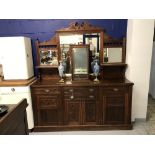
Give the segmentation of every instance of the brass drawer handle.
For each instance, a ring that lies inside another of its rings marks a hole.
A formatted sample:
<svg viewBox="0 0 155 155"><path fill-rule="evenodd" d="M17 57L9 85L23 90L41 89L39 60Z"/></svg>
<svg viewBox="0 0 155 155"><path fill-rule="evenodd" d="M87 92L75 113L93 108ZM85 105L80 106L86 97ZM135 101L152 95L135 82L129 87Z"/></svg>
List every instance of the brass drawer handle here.
<svg viewBox="0 0 155 155"><path fill-rule="evenodd" d="M89 89L90 92L93 92L95 90L93 89Z"/></svg>
<svg viewBox="0 0 155 155"><path fill-rule="evenodd" d="M51 91L48 89L43 90L47 93L49 93Z"/></svg>
<svg viewBox="0 0 155 155"><path fill-rule="evenodd" d="M117 92L119 89L117 88L113 88L113 91Z"/></svg>
<svg viewBox="0 0 155 155"><path fill-rule="evenodd" d="M68 90L71 92L73 92L73 89Z"/></svg>
<svg viewBox="0 0 155 155"><path fill-rule="evenodd" d="M91 98L91 99L95 97L92 95L90 95L89 98Z"/></svg>

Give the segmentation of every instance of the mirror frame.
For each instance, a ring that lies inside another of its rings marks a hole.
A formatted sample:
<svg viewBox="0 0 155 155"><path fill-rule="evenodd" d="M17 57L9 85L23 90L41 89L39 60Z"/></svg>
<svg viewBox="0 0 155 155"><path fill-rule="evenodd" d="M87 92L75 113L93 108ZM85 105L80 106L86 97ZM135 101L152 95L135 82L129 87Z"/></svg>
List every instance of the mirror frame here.
<svg viewBox="0 0 155 155"><path fill-rule="evenodd" d="M97 46L96 44L97 49L96 49L98 53L100 48L99 47L99 35L85 35L84 33L83 38L83 43L86 44L86 39L88 38L89 39L96 38L97 40Z"/></svg>
<svg viewBox="0 0 155 155"><path fill-rule="evenodd" d="M126 38L125 37L120 39L114 39L111 37L105 34L104 37L104 41L103 45L104 43L104 48L118 48L122 48L122 61L120 62L108 62L110 63L104 62L104 49L103 50L103 54L102 61L103 59L103 64L125 64L126 52Z"/></svg>
<svg viewBox="0 0 155 155"><path fill-rule="evenodd" d="M104 55L103 60L104 65L105 63L108 64L118 63L122 63L123 61L123 47L119 46L121 47L117 46L119 47L104 47L104 51L106 49L117 48L121 48L121 61L109 62L105 62L104 60L106 57ZM108 58L109 60L109 57Z"/></svg>
<svg viewBox="0 0 155 155"><path fill-rule="evenodd" d="M67 35L74 34L89 34L91 35L93 33L100 33L100 49L99 53L100 59L100 64L104 63L103 62L103 47L104 49L103 45L104 45L103 43L104 39L103 41L104 35L104 30L101 28L93 26L90 24L86 22L82 22L80 25L78 22L74 22L70 24L69 27L60 29L56 31L56 35L58 47L59 54L58 56L59 60L61 59L60 42L59 36L62 34L65 35L69 34Z"/></svg>
<svg viewBox="0 0 155 155"><path fill-rule="evenodd" d="M59 58L59 52L57 46L57 40L55 35L54 37L47 41L41 42L38 41L40 40L36 40L35 44L36 48L37 63L37 66L35 67L40 68L49 68L47 67L51 68L55 68L59 66L57 65L51 65L45 64L47 65L42 65L40 62L41 54L40 56L40 51L44 50L43 51L53 50L57 52L57 61Z"/></svg>

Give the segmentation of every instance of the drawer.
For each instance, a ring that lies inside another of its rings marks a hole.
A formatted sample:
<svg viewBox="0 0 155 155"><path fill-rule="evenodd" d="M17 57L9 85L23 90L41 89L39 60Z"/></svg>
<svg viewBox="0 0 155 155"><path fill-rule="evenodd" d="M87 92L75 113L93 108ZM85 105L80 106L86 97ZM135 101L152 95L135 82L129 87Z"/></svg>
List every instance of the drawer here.
<svg viewBox="0 0 155 155"><path fill-rule="evenodd" d="M85 99L90 100L96 100L96 95L94 94L88 95L90 94L85 94L81 95L77 94L70 94L72 95L66 94L68 95L64 95L64 99L74 100L75 99L84 100L82 99L87 100Z"/></svg>
<svg viewBox="0 0 155 155"><path fill-rule="evenodd" d="M115 86L117 87L112 87L104 88L102 89L102 93L113 94L117 94L122 93L120 94L124 93L123 94L127 92L127 88L125 87L119 87Z"/></svg>
<svg viewBox="0 0 155 155"><path fill-rule="evenodd" d="M60 89L56 87L50 88L44 87L46 88L37 88L33 89L33 92L36 94L60 94L61 93Z"/></svg>
<svg viewBox="0 0 155 155"><path fill-rule="evenodd" d="M96 94L98 89L93 87L87 88L89 87L79 88L72 87L68 88L64 88L64 95L72 95L70 94L79 95L77 96L82 95L82 96Z"/></svg>
<svg viewBox="0 0 155 155"><path fill-rule="evenodd" d="M85 99L90 100L96 100L96 96L92 95L83 97L84 96L78 96L73 95L69 96L65 96L64 99L71 100L78 100L76 99L80 100L84 100L82 99L87 100Z"/></svg>
<svg viewBox="0 0 155 155"><path fill-rule="evenodd" d="M38 97L38 101L39 99L38 105L39 103L39 108L48 108L46 107L51 108L57 108L58 107L59 99L60 99L59 96L48 96L44 95L46 96L41 95L39 96Z"/></svg>

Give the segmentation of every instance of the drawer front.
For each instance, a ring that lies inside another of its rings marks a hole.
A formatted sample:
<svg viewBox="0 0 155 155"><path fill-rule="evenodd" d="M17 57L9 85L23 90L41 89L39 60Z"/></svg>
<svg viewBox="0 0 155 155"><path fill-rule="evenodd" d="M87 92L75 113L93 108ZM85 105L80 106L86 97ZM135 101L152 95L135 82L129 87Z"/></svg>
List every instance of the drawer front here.
<svg viewBox="0 0 155 155"><path fill-rule="evenodd" d="M64 88L64 97L68 97L66 98L71 97L72 99L72 95L73 96L78 98L79 97L84 97L92 99L96 98L96 96L98 89L94 87L89 87L91 88L86 87L82 88L68 87L70 88Z"/></svg>
<svg viewBox="0 0 155 155"><path fill-rule="evenodd" d="M51 88L50 86L50 88L46 87L42 88L37 88L33 89L33 92L36 94L60 94L61 93L59 88L55 87Z"/></svg>
<svg viewBox="0 0 155 155"><path fill-rule="evenodd" d="M38 104L39 108L58 108L58 107L60 103L60 96L56 95L58 96L49 95L51 96L44 95L40 95L39 97L38 95L38 102L39 106Z"/></svg>
<svg viewBox="0 0 155 155"><path fill-rule="evenodd" d="M116 86L113 87L103 88L102 91L103 89L102 93L111 94L123 94L128 92L128 91L127 87L116 87L118 86L114 87Z"/></svg>
<svg viewBox="0 0 155 155"><path fill-rule="evenodd" d="M96 100L96 95L84 95L70 94L72 95L67 94L69 95L64 95L64 99L70 100L83 99Z"/></svg>

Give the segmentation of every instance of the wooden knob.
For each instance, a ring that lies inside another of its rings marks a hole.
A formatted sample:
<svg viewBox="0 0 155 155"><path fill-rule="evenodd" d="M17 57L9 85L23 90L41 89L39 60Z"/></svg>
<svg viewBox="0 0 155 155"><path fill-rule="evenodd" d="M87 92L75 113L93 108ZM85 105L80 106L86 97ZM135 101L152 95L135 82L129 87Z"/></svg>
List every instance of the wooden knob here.
<svg viewBox="0 0 155 155"><path fill-rule="evenodd" d="M93 92L95 90L93 89L89 89L90 92Z"/></svg>
<svg viewBox="0 0 155 155"><path fill-rule="evenodd" d="M118 88L113 88L113 92L114 90L115 92L119 90Z"/></svg>
<svg viewBox="0 0 155 155"><path fill-rule="evenodd" d="M70 95L70 99L74 99L74 98L73 94L71 97Z"/></svg>
<svg viewBox="0 0 155 155"><path fill-rule="evenodd" d="M95 97L92 95L90 95L89 98L91 98L91 99Z"/></svg>
<svg viewBox="0 0 155 155"><path fill-rule="evenodd" d="M51 91L49 89L45 89L46 94L47 93Z"/></svg>

